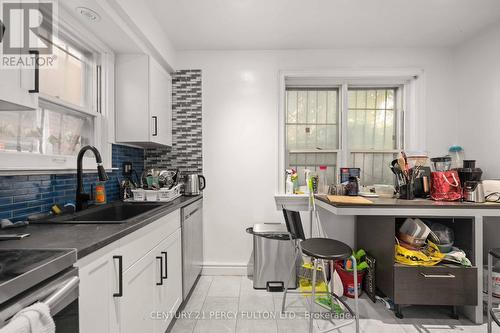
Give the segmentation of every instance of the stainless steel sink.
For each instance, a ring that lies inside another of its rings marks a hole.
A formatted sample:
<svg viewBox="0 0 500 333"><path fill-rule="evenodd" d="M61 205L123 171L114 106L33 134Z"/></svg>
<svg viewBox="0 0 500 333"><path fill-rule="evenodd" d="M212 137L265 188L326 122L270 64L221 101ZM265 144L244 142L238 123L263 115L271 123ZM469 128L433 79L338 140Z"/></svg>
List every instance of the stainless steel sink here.
<svg viewBox="0 0 500 333"><path fill-rule="evenodd" d="M152 203L134 203L116 202L100 206L95 206L73 214L63 215L45 220L46 223L65 223L80 224L84 223L88 224L105 223L126 223L138 216L165 206L164 204Z"/></svg>

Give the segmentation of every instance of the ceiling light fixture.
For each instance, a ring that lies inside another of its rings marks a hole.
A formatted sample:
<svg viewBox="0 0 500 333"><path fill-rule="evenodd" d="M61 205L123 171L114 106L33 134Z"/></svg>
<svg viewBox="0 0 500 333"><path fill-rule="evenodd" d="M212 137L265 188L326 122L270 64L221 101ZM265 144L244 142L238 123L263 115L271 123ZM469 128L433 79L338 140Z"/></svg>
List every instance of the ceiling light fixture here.
<svg viewBox="0 0 500 333"><path fill-rule="evenodd" d="M99 14L93 10L85 7L77 7L76 10L77 12L88 20L92 22L96 22L100 21L101 18Z"/></svg>

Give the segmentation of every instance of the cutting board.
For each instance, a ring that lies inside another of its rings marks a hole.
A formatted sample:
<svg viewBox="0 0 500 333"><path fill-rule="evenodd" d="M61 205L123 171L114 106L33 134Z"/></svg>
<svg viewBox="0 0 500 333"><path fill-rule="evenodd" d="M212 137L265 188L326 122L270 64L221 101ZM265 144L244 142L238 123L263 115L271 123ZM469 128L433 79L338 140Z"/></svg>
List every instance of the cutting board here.
<svg viewBox="0 0 500 333"><path fill-rule="evenodd" d="M332 195L328 195L327 197L329 201L333 203L346 204L373 204L373 202L365 198L358 196L344 196Z"/></svg>

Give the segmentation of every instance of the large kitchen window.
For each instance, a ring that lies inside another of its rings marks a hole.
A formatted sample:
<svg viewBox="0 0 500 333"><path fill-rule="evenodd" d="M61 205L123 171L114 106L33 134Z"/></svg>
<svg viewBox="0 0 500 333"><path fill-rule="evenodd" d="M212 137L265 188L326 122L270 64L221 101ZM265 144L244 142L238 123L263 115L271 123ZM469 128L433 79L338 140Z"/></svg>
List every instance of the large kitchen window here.
<svg viewBox="0 0 500 333"><path fill-rule="evenodd" d="M106 145L106 114L103 110L101 91L104 84L101 75L105 52L100 46L92 43L93 39L88 36L83 40L82 35L63 24L59 28L58 36L52 37L53 51L57 64L53 67L41 67L39 74L39 88L38 109L23 111L16 110L8 111L0 111L0 152L1 156L0 169L8 170L25 169L46 170L76 168L76 156L82 146L90 144L98 147L103 155L107 155L109 149Z"/></svg>
<svg viewBox="0 0 500 333"><path fill-rule="evenodd" d="M338 183L339 167L357 167L361 169L361 181L363 185L382 184L392 184L394 179L388 166L403 146L403 112L402 107L403 85L369 86L340 84L332 87L305 87L295 86L286 88L285 120L286 152L286 167L297 169L300 185L305 185L304 172L305 168L317 173L321 165L327 165L327 180L329 184Z"/></svg>

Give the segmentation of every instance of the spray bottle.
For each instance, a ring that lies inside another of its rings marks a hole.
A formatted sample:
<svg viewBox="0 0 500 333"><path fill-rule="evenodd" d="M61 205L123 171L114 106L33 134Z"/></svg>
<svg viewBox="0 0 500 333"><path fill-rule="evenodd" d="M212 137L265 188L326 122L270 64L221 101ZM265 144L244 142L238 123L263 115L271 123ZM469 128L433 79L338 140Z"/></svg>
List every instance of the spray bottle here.
<svg viewBox="0 0 500 333"><path fill-rule="evenodd" d="M290 195L294 193L294 185L292 181L292 176L293 170L291 169L287 169L286 172L285 192L285 194Z"/></svg>
<svg viewBox="0 0 500 333"><path fill-rule="evenodd" d="M293 184L293 194L297 194L299 186L298 183L298 177L297 173L295 169L291 169L292 173L291 176L291 180Z"/></svg>

